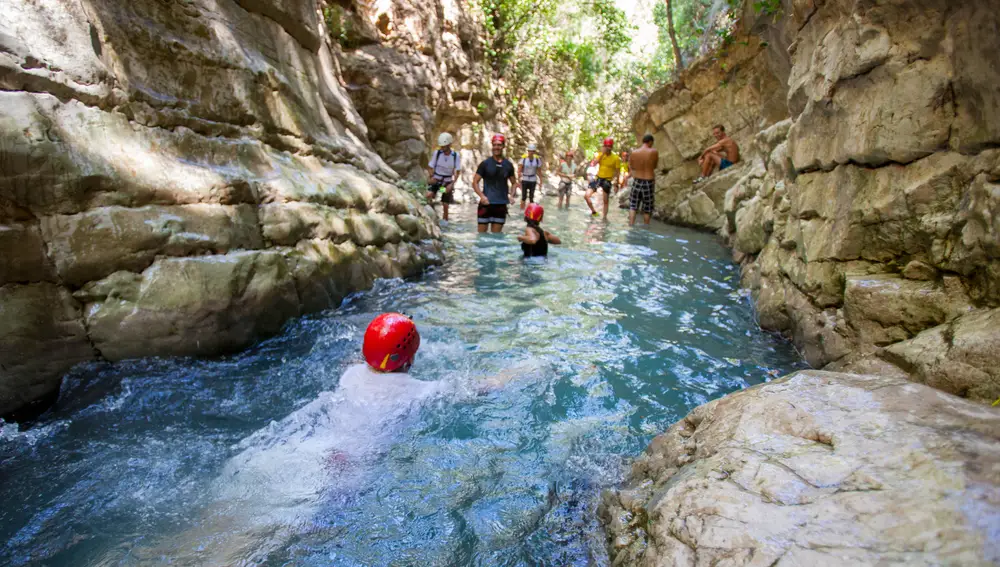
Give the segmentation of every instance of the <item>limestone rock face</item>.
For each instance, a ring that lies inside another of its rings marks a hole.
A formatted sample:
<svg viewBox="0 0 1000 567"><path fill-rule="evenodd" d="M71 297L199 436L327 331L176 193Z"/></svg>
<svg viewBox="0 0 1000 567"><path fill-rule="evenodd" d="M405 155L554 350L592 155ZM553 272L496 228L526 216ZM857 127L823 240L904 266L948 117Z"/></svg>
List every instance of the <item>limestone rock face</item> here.
<svg viewBox="0 0 1000 567"><path fill-rule="evenodd" d="M352 0L332 9L331 15L351 31L336 45L348 92L369 128L369 136L376 150L398 174L409 180L422 183L426 180L426 167L437 147L437 135L449 131L456 138L452 148L460 152L467 185L488 141L488 132L472 128L486 121L485 108L493 103L488 86L478 25L463 2L448 0L425 2L402 0L389 3L374 3Z"/></svg>
<svg viewBox="0 0 1000 567"><path fill-rule="evenodd" d="M805 371L701 405L657 438L634 464L627 487L603 494L600 514L607 528L613 565L671 566L724 565L994 565L1000 558L995 522L1000 510L1000 413L905 379L813 371Z"/></svg>
<svg viewBox="0 0 1000 567"><path fill-rule="evenodd" d="M347 293L370 286L375 278L412 274L441 259L434 214L396 186L400 176L372 148L365 123L348 94L316 3L310 0L213 2L17 0L5 3L0 28L0 313L0 416L53 392L63 372L78 361L152 355L205 354L241 348L257 337L277 331L288 317L336 305Z"/></svg>
<svg viewBox="0 0 1000 567"><path fill-rule="evenodd" d="M982 56L981 47L1000 48L997 30L1000 20L993 3L983 0L958 4L941 0L918 2L871 1L861 11L851 1L784 2L784 18L750 20L749 26L784 50L754 44L729 49L712 60L693 65L680 80L653 93L635 119L636 133L651 128L665 154L657 178L657 217L716 231L734 248L734 259L744 265L742 283L751 290L761 325L789 335L813 366L859 367L845 356L913 373L913 380L934 384L952 383L946 390L989 400L987 375L964 371L961 378L936 381L926 373L944 363L905 363L890 346L948 336L956 322L974 310L1000 307L1000 138L991 117L996 113L1000 68ZM742 149L744 163L693 187L687 180L697 172L689 157L710 141L707 130L689 128L711 115L714 107L721 123L741 128L731 133ZM991 358L975 368L1000 367L1000 358L983 334L971 333L986 342L977 356ZM786 95L779 106L759 88L765 84ZM970 384L971 375L987 380L981 388Z"/></svg>

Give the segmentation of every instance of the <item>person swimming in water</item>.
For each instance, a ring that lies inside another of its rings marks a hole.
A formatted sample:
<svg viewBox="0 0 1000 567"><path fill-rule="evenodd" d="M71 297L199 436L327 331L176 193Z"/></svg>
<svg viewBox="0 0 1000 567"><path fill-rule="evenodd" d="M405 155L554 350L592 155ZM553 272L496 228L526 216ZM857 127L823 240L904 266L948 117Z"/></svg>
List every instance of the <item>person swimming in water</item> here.
<svg viewBox="0 0 1000 567"><path fill-rule="evenodd" d="M262 563L312 521L323 508L349 498L360 490L379 459L414 419L417 409L437 399L490 392L523 373L524 367L515 367L502 374L479 380L469 389L453 381L423 381L408 374L420 345L420 335L411 318L399 313L384 313L373 319L365 331L362 352L366 364L354 364L345 370L335 391L320 393L316 399L277 422L273 422L246 438L235 447L240 451L226 462L209 491L209 503L190 528L136 554L150 558L169 557L179 565L248 565Z"/></svg>
<svg viewBox="0 0 1000 567"><path fill-rule="evenodd" d="M561 243L560 239L556 236L549 232L541 229L540 224L544 214L543 206L533 203L526 208L524 219L526 223L525 233L517 237L520 242L525 257L546 257L549 243L557 245Z"/></svg>

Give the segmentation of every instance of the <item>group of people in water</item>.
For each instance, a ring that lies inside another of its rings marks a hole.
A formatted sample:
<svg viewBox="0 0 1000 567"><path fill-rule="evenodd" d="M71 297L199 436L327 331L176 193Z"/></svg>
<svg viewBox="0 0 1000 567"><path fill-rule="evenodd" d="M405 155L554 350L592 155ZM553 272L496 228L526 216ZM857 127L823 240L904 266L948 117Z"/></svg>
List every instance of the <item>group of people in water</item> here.
<svg viewBox="0 0 1000 567"><path fill-rule="evenodd" d="M479 199L478 215L478 232L500 233L509 215L509 205L516 200L520 188L520 203L526 225L525 233L519 237L525 256L546 256L548 244L560 244L558 237L540 228L545 209L534 201L537 189L546 174L535 143L528 144L526 153L516 167L505 155L506 137L498 132L491 137L491 156L479 163L472 181L472 188ZM653 134L646 134L639 149L615 153L613 137L603 139L602 150L591 159L587 171L588 185L584 198L593 216L607 218L611 196L631 182L629 201L629 226L634 225L639 211L643 214L644 224L649 224L654 210L655 190L655 176L659 155ZM427 199L432 205L440 193L443 220L449 220L449 205L453 204L455 183L461 171L461 157L451 146L454 138L448 133L442 133L438 139L438 147L428 164ZM726 169L739 161L739 150L735 141L728 137L723 125L715 125L712 130L717 142L703 151L698 160L702 175L694 181L700 183L715 171ZM580 168L574 162L574 151L567 151L558 165L558 208L568 207L575 179ZM594 206L594 197L599 191L604 193L602 213Z"/></svg>

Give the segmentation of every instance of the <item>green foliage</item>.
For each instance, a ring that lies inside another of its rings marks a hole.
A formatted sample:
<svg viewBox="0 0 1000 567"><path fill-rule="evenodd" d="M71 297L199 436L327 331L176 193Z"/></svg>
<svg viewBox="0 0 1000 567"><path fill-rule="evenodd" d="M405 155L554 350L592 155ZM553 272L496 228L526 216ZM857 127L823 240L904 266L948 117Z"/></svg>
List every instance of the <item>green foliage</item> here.
<svg viewBox="0 0 1000 567"><path fill-rule="evenodd" d="M338 4L332 4L324 3L322 7L322 13L324 18L324 22L332 38L345 48L352 48L357 46L357 34L349 15L343 7Z"/></svg>
<svg viewBox="0 0 1000 567"><path fill-rule="evenodd" d="M644 97L676 77L675 60L670 37L665 0L650 0L644 13L633 13L635 22L655 22L657 32L654 49L633 47L635 26L613 0L472 0L482 13L487 33L487 53L494 75L507 87L503 95L507 103L497 108L499 118L514 132L519 131L526 113L531 113L562 148L573 147L596 151L602 138L610 135L619 141L618 147L629 147L634 144L631 120ZM734 17L745 0L672 0L674 29L683 61L691 61L701 54L735 41L732 32ZM759 0L761 10L771 10L781 0Z"/></svg>
<svg viewBox="0 0 1000 567"><path fill-rule="evenodd" d="M781 10L781 0L758 0L753 2L753 7L756 13L762 13L766 15L777 15Z"/></svg>

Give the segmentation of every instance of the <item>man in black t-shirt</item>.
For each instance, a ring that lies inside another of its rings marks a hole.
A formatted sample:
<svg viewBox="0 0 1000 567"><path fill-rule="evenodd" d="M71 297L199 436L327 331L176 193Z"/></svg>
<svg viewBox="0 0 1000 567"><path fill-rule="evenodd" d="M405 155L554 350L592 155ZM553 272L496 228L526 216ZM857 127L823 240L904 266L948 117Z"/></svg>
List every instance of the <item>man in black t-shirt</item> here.
<svg viewBox="0 0 1000 567"><path fill-rule="evenodd" d="M505 137L501 134L495 134L492 138L492 156L482 161L478 167L472 183L473 189L480 199L478 211L478 233L486 232L488 227L490 232L497 233L501 232L507 216L510 199L514 197L516 176L513 164L503 156L505 145ZM484 186L481 191L480 187L481 180Z"/></svg>

